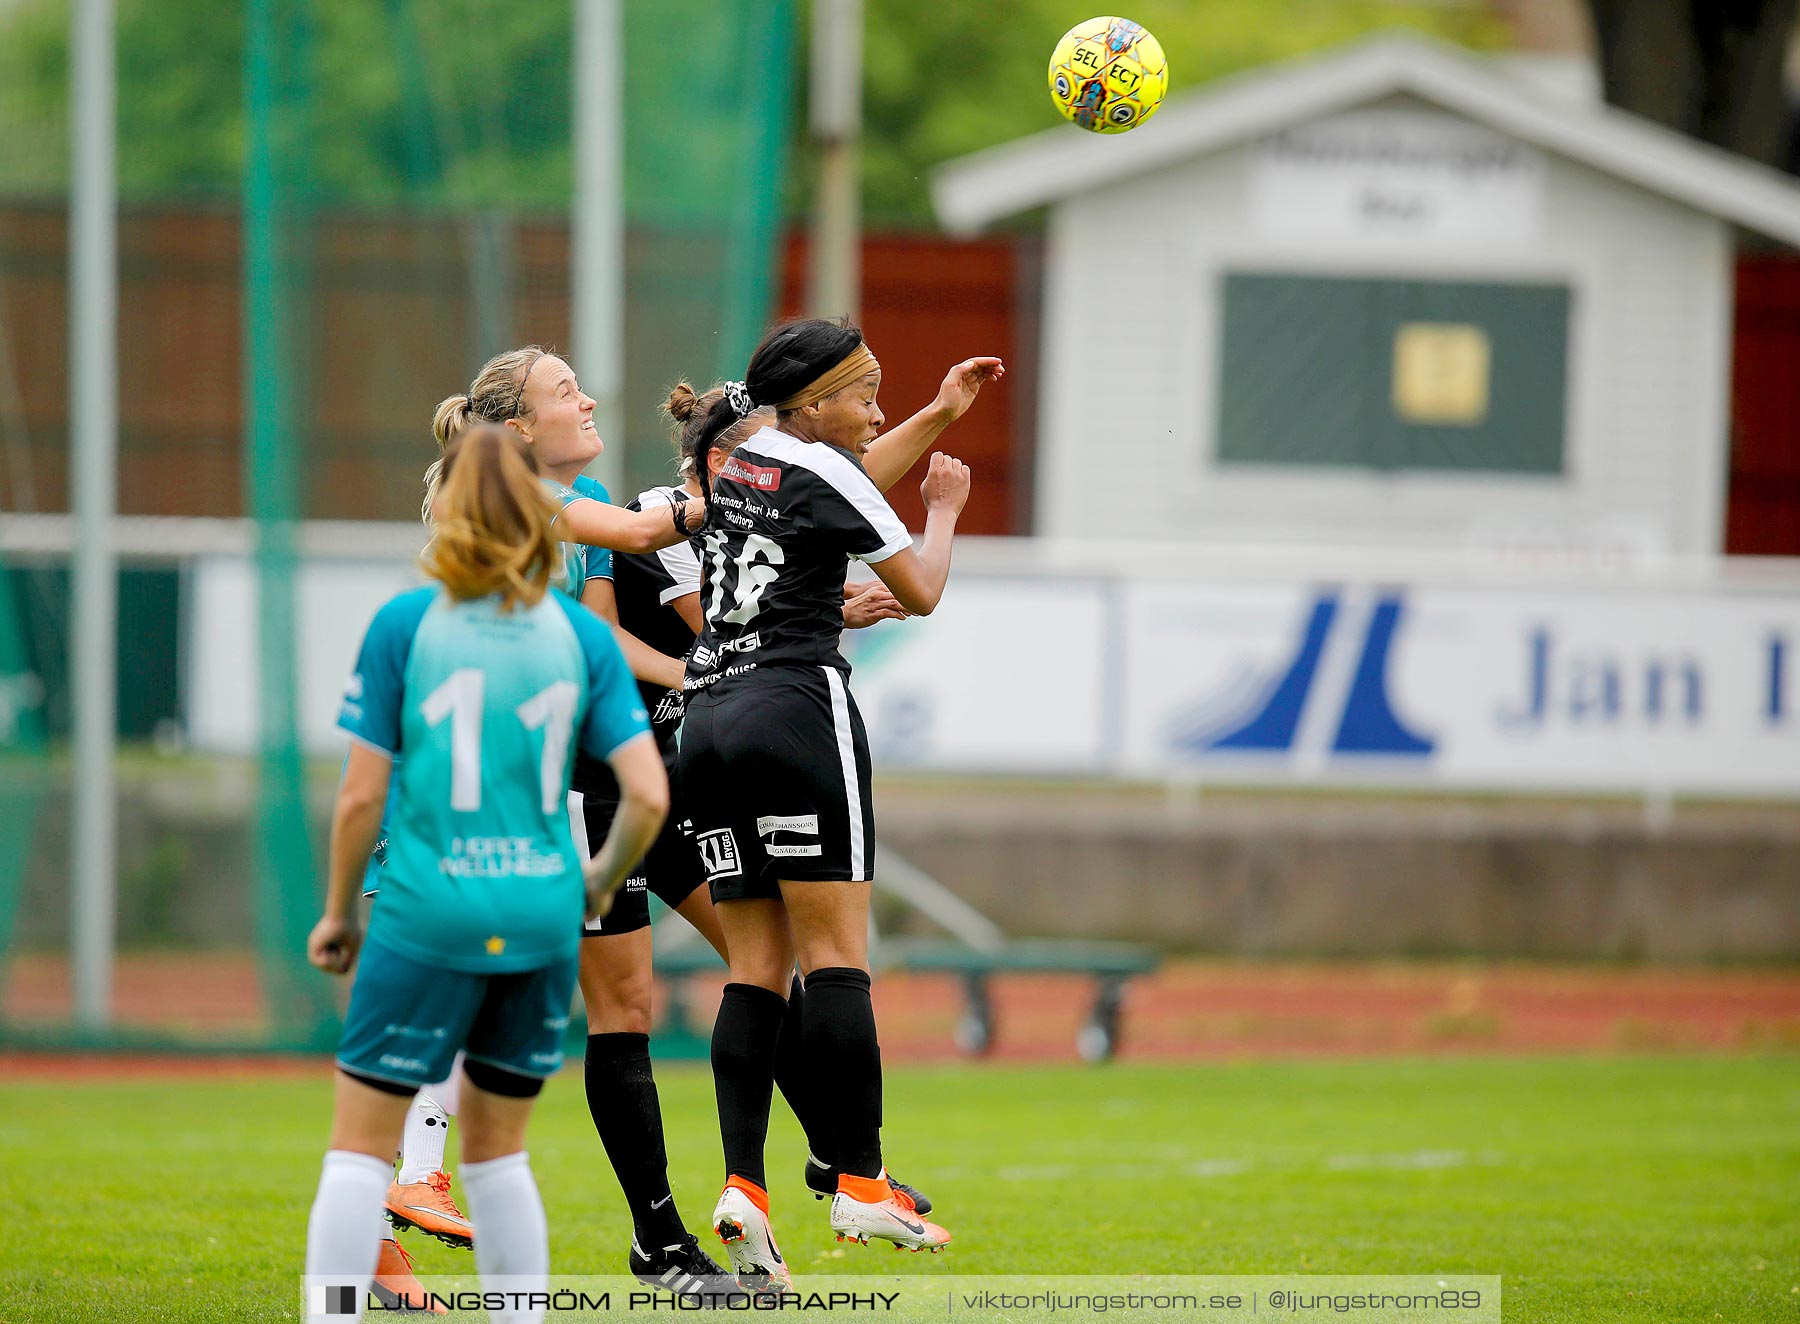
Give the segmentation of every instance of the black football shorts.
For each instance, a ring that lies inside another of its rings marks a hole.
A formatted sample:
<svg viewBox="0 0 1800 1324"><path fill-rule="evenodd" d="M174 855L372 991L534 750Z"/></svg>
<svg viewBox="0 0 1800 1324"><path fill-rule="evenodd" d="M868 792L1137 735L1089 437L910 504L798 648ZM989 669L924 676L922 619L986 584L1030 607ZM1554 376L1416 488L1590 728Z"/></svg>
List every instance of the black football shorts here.
<svg viewBox="0 0 1800 1324"><path fill-rule="evenodd" d="M653 894L673 910L705 882L693 842L693 830L677 797L657 839L613 899L612 907L602 919L584 924L585 936L616 935L642 930L650 924L649 896ZM571 791L568 796L572 837L584 860L589 859L604 841L618 808L617 796Z"/></svg>
<svg viewBox="0 0 1800 1324"><path fill-rule="evenodd" d="M874 823L870 788L871 764L865 728L840 670L824 666L774 666L687 696L679 753L683 804L694 828L693 843L714 901L779 896L778 881L868 881L873 877Z"/></svg>

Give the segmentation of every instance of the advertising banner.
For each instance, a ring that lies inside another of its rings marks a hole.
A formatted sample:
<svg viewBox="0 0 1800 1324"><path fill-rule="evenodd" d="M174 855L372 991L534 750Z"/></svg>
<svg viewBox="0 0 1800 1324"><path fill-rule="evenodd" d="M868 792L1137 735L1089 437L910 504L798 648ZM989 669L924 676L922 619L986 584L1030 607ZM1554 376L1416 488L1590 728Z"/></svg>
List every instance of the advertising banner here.
<svg viewBox="0 0 1800 1324"><path fill-rule="evenodd" d="M1760 590L1268 582L1245 584L1178 582L1124 570L1090 575L960 573L935 614L846 633L842 645L878 768L952 773L1111 777L1218 784L1367 785L1423 789L1701 794L1800 799L1800 593ZM253 584L247 561L219 556L192 565L185 708L191 742L204 749L244 753L256 747ZM334 723L342 687L367 621L386 597L416 581L408 563L316 561L303 567L298 594L302 736L316 753L342 749Z"/></svg>
<svg viewBox="0 0 1800 1324"><path fill-rule="evenodd" d="M1127 591L1127 696L1121 772L1227 781L1342 782L1525 790L1588 789L1794 796L1800 794L1799 601L1783 596L1333 586L1244 589L1134 585Z"/></svg>
<svg viewBox="0 0 1800 1324"><path fill-rule="evenodd" d="M1111 615L1117 599L1104 580L958 578L933 615L846 633L842 648L853 669L851 685L869 734L877 767L1053 774L1091 774L1110 765L1116 695L1108 682L1109 654L1121 644Z"/></svg>

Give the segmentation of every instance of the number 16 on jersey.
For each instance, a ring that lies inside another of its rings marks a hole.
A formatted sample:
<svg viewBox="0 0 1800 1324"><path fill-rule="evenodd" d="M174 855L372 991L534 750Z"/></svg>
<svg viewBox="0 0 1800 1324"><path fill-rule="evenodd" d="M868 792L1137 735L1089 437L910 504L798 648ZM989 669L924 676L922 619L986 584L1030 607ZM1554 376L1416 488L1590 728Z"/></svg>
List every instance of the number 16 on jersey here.
<svg viewBox="0 0 1800 1324"><path fill-rule="evenodd" d="M771 538L761 534L746 534L742 550L735 559L727 557L726 534L716 531L707 535L706 542L713 572L713 592L705 615L711 622L745 625L760 611L762 595L779 576L779 567L785 563L785 554L781 546ZM727 591L727 578L731 580L733 605L721 615Z"/></svg>

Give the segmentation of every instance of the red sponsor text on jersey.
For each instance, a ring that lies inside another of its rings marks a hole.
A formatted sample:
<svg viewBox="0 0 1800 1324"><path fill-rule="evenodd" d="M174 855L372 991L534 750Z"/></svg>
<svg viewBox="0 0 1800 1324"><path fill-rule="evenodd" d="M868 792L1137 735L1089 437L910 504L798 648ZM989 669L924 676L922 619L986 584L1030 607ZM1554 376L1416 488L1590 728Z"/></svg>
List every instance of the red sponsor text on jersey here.
<svg viewBox="0 0 1800 1324"><path fill-rule="evenodd" d="M762 491L774 491L780 489L782 470L778 467L763 467L752 464L734 455L727 459L720 473L720 478L744 484Z"/></svg>

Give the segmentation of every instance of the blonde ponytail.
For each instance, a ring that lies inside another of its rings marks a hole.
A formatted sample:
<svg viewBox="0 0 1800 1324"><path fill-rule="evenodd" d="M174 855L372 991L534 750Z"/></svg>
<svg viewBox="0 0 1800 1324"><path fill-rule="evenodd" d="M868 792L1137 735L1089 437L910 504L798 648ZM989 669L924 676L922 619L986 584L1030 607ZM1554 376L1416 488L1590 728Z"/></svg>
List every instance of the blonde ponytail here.
<svg viewBox="0 0 1800 1324"><path fill-rule="evenodd" d="M424 492L420 511L422 522L430 529L434 523L432 511L441 482L445 458L441 455L430 463L424 475Z"/></svg>
<svg viewBox="0 0 1800 1324"><path fill-rule="evenodd" d="M476 419L470 396L459 394L448 397L439 404L434 413L432 428L434 438L442 450Z"/></svg>
<svg viewBox="0 0 1800 1324"><path fill-rule="evenodd" d="M523 400L525 381L536 362L550 352L543 346L533 344L499 354L487 361L476 375L467 393L445 398L434 411L432 431L441 453L470 426L482 422L501 424L513 418L529 418L533 415ZM429 528L432 524L432 507L441 478L443 461L441 456L426 471L420 518Z"/></svg>
<svg viewBox="0 0 1800 1324"><path fill-rule="evenodd" d="M524 441L502 426L478 421L453 437L430 479L440 508L433 539L420 558L425 572L442 583L455 599L466 600L500 594L504 611L522 603L530 607L543 599L552 575L561 562L561 549L551 530L559 512L539 480L535 454Z"/></svg>

